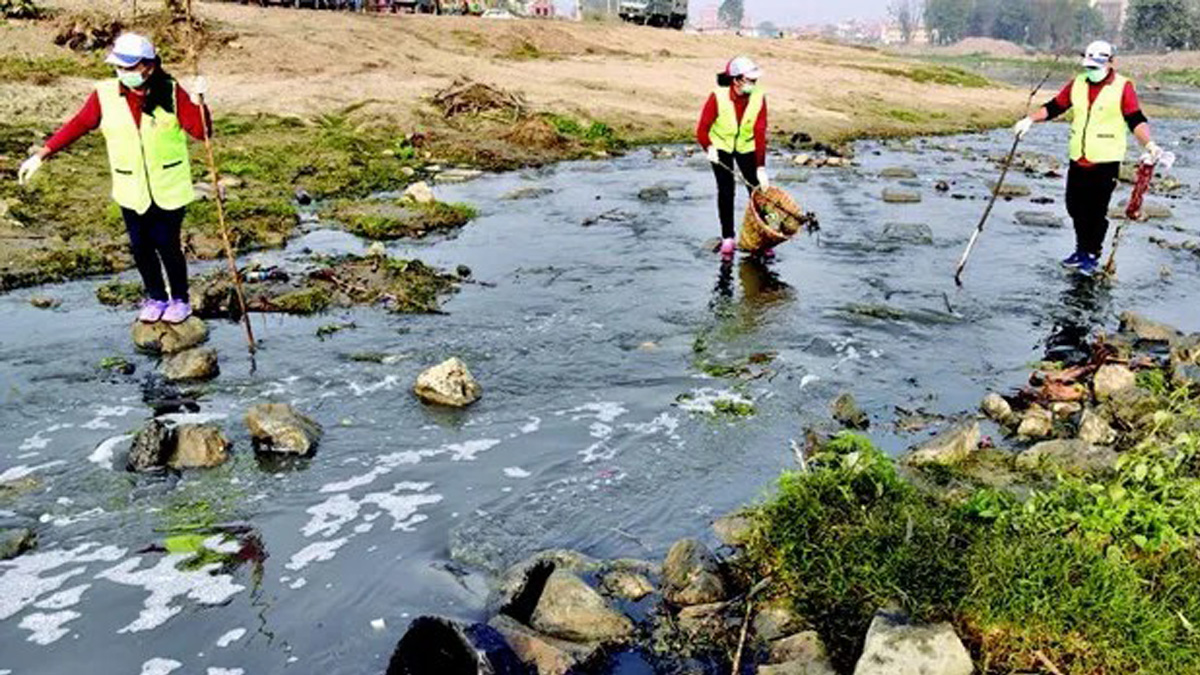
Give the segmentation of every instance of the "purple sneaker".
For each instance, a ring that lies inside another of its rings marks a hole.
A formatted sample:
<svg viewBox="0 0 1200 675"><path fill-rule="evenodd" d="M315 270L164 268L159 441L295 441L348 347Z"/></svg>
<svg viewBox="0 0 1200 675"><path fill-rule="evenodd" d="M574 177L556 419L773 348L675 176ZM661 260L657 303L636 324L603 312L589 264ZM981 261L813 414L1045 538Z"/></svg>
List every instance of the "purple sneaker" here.
<svg viewBox="0 0 1200 675"><path fill-rule="evenodd" d="M161 320L168 306L168 302L149 299L143 301L139 315L138 320L144 323L155 323Z"/></svg>
<svg viewBox="0 0 1200 675"><path fill-rule="evenodd" d="M720 254L722 259L726 261L733 260L736 249L736 244L735 240L731 238L727 238L722 241L720 248Z"/></svg>
<svg viewBox="0 0 1200 675"><path fill-rule="evenodd" d="M162 320L167 323L174 324L182 323L191 316L192 311L188 302L182 300L172 299L166 306L165 310L162 314Z"/></svg>

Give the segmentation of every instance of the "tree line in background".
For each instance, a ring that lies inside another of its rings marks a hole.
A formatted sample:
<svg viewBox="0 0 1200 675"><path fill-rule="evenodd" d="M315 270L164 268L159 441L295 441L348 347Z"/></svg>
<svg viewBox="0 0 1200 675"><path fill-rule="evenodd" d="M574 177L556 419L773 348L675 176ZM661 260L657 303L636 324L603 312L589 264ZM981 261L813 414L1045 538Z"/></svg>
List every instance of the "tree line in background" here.
<svg viewBox="0 0 1200 675"><path fill-rule="evenodd" d="M906 43L923 27L934 44L950 44L968 37L986 37L1005 40L1041 49L1056 50L1077 49L1093 39L1107 38L1132 48L1151 50L1193 49L1200 41L1200 0L1130 0L1123 29L1106 24L1104 15L1087 0L892 0L889 10Z"/></svg>

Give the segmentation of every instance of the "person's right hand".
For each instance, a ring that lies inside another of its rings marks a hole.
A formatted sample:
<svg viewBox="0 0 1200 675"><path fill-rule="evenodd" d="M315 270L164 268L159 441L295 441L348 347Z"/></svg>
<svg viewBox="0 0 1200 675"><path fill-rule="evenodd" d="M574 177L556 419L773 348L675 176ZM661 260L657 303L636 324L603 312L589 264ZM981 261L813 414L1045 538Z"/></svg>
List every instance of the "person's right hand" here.
<svg viewBox="0 0 1200 675"><path fill-rule="evenodd" d="M1024 117L1013 126L1013 134L1019 139L1023 138L1030 129L1034 123L1033 119L1029 117Z"/></svg>
<svg viewBox="0 0 1200 675"><path fill-rule="evenodd" d="M21 185L28 185L32 177L42 166L43 160L40 154L34 154L21 164L18 171L18 183Z"/></svg>
<svg viewBox="0 0 1200 675"><path fill-rule="evenodd" d="M718 165L721 163L718 149L714 145L710 145L706 152L707 157L710 163Z"/></svg>

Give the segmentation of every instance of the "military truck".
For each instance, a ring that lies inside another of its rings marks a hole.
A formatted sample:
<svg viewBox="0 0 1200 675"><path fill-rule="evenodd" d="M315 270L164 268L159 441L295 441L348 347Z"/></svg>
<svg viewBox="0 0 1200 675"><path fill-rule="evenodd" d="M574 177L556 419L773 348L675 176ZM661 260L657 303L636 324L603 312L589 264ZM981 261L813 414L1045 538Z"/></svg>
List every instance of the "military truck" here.
<svg viewBox="0 0 1200 675"><path fill-rule="evenodd" d="M683 29L686 23L688 14L688 0L622 0L619 5L619 15L622 20L636 24L657 27L665 27L679 30Z"/></svg>

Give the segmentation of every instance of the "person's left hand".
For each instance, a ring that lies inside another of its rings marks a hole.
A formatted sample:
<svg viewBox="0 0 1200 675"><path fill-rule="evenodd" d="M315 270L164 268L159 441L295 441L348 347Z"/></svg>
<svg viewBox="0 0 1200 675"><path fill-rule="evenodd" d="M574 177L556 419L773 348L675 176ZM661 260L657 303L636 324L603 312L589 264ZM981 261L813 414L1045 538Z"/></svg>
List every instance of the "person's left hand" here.
<svg viewBox="0 0 1200 675"><path fill-rule="evenodd" d="M1142 158L1144 163L1151 164L1156 164L1163 158L1164 150L1158 144L1153 141L1151 141L1146 144L1145 149L1146 151Z"/></svg>
<svg viewBox="0 0 1200 675"><path fill-rule="evenodd" d="M765 190L771 188L769 176L765 167L759 167L756 173L756 177L760 188Z"/></svg>
<svg viewBox="0 0 1200 675"><path fill-rule="evenodd" d="M190 93L192 102L197 105L200 105L207 92L207 81L205 77L201 76L197 76L195 79Z"/></svg>

